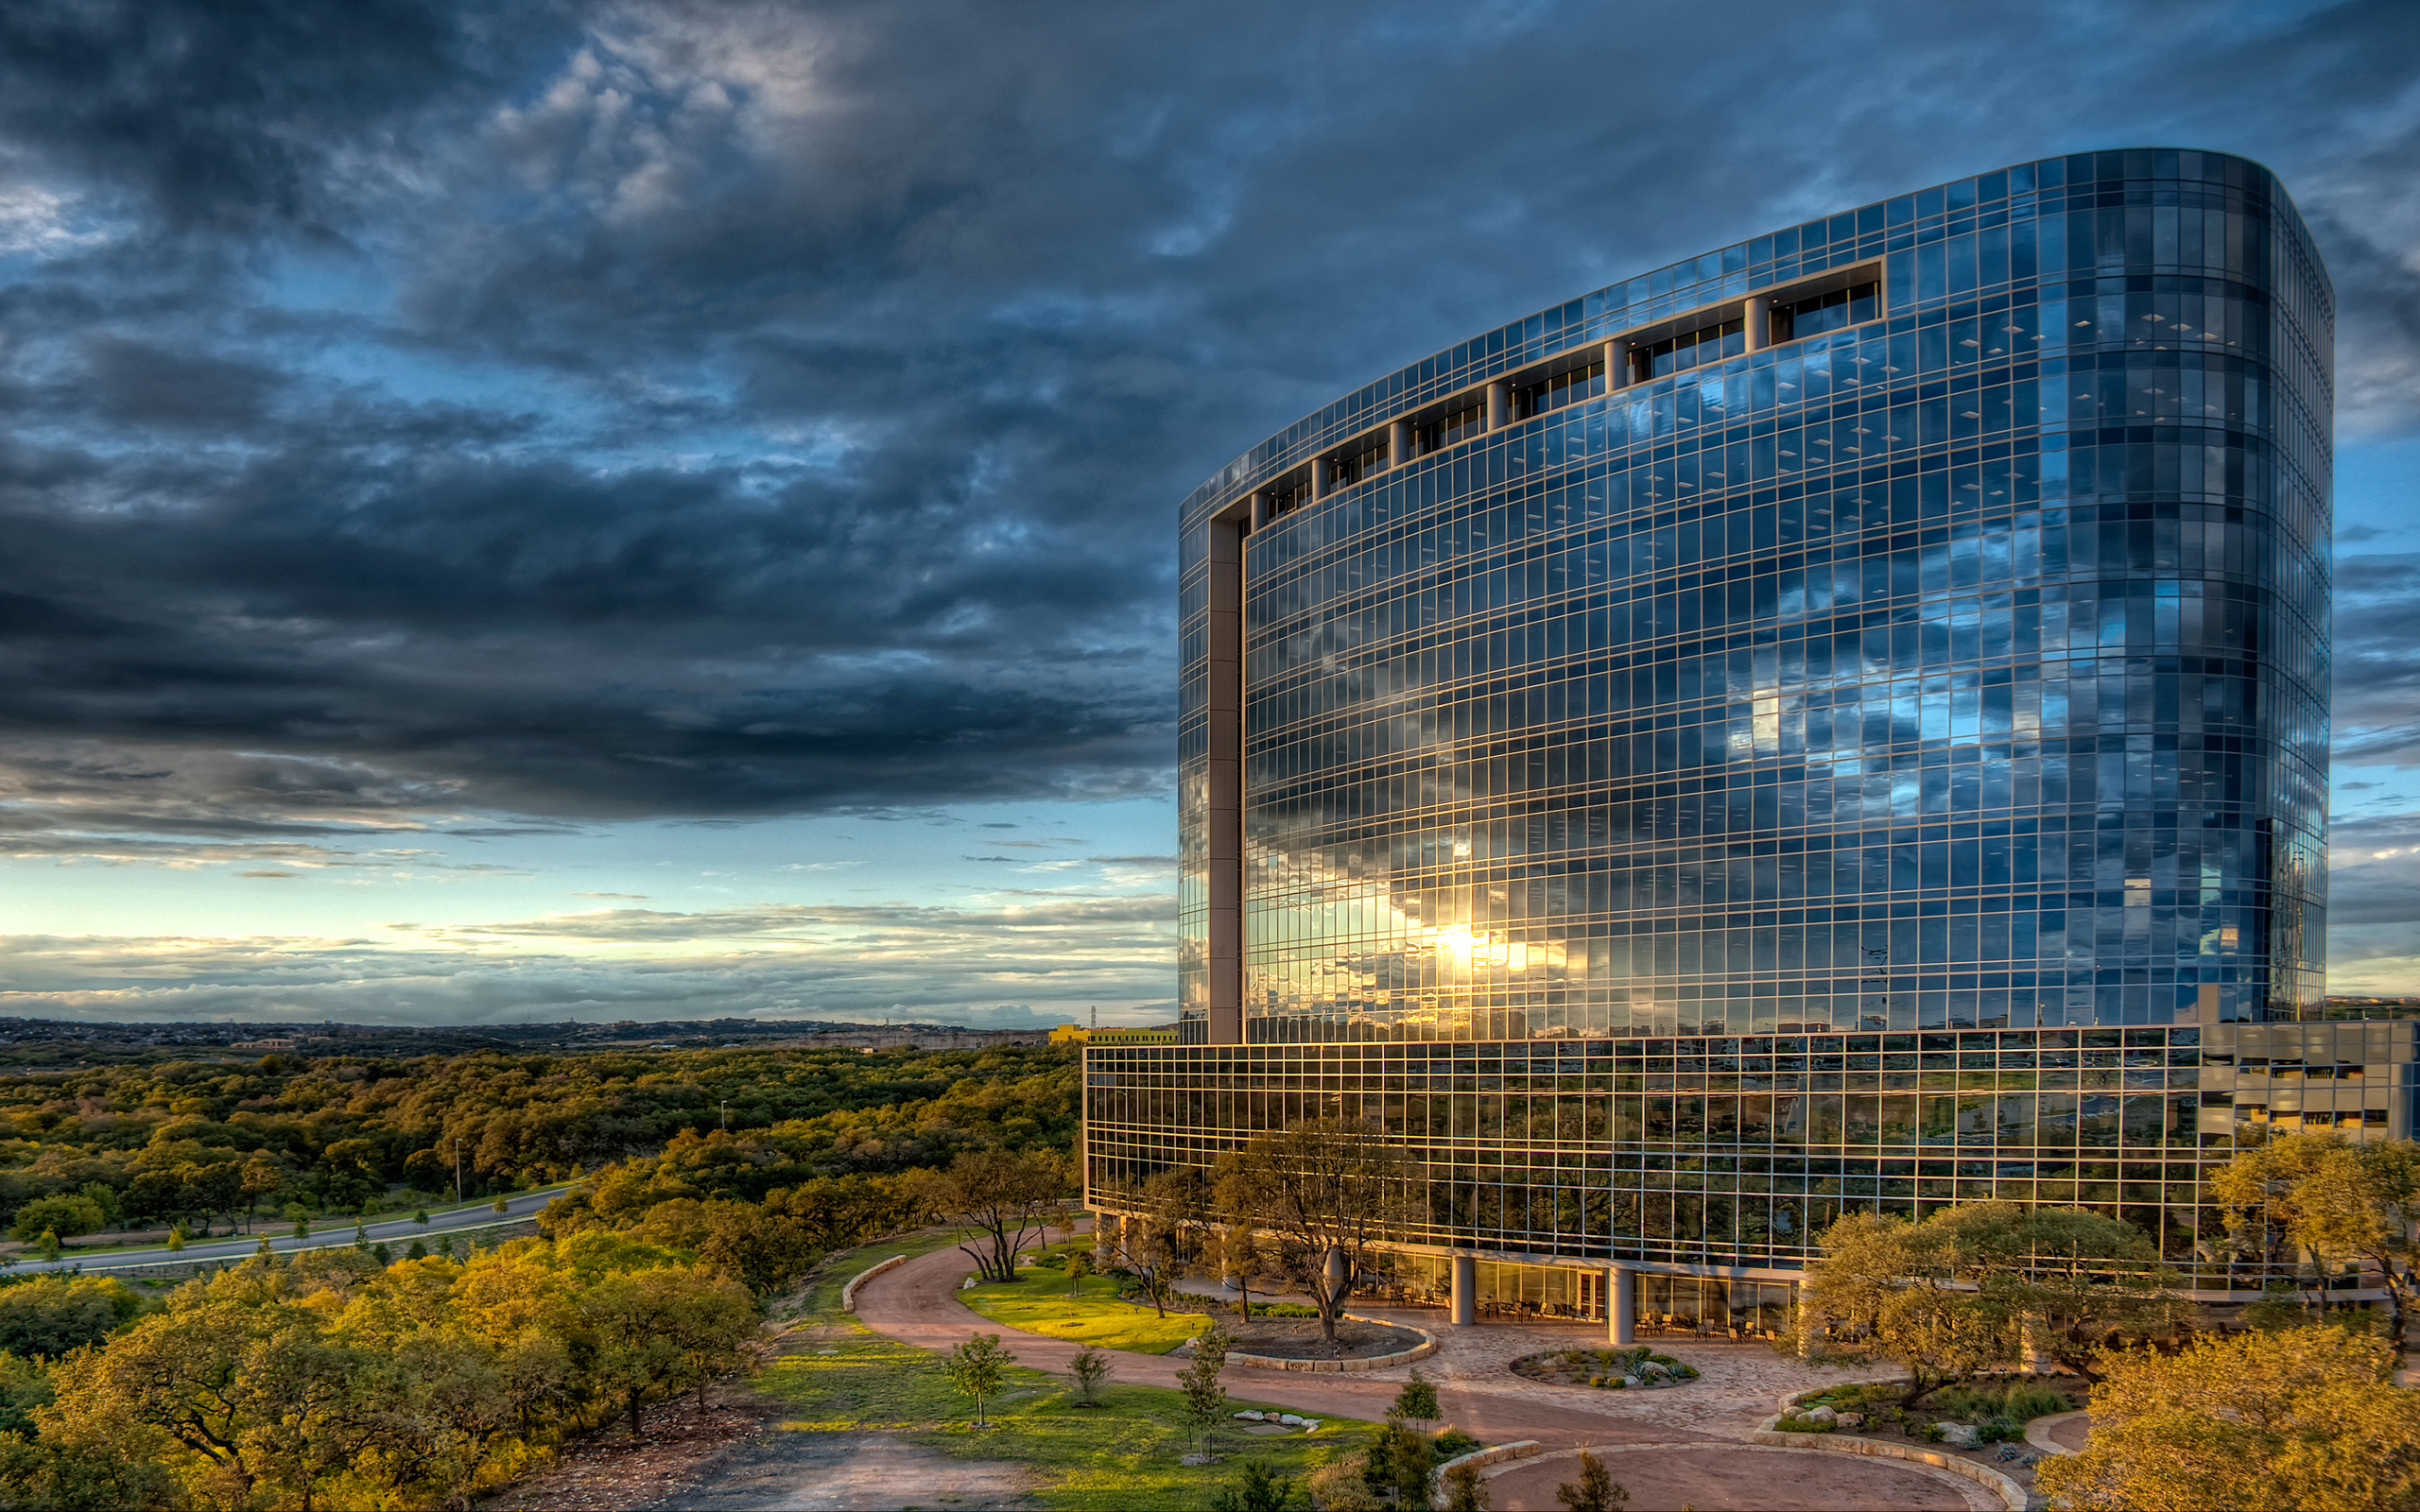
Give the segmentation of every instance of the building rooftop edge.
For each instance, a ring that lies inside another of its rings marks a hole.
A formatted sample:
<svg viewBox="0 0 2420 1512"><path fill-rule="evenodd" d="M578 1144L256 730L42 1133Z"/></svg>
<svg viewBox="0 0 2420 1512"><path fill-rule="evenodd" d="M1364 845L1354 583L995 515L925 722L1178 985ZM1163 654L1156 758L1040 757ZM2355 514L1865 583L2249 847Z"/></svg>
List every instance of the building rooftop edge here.
<svg viewBox="0 0 2420 1512"><path fill-rule="evenodd" d="M1873 212L1877 231L1869 233L1860 224L1837 263L1843 266L1876 255L1862 249L1866 238L1931 215L1888 219L1892 208L1960 186L2051 163L2061 164L2061 189L2073 184L2065 168L2081 161L2095 167L2094 180L2160 176L2131 171L2125 160L2135 155L2159 156L2189 153L2253 170L2238 187L2281 203L2304 236L2299 212L2275 172L2257 160L2214 149L2184 146L2132 146L2063 153L2011 163L1763 232L1596 289L1453 343L1340 396L1236 456L1190 491L1179 508L1181 522L1210 503L1302 464L1306 456L1461 387L1722 298L1736 282L1742 295L1754 286L1744 255L1735 270L1730 256L1762 241L1847 218L1855 222ZM1454 380L1420 389L1411 375L1461 349L1489 343L1487 358L1458 364ZM2119 160L2115 175L2098 171L2108 157ZM1631 293L1639 284L1650 289L1644 302ZM1652 293L1656 282L1669 276L1665 294ZM1684 284L1678 276L1684 268L1696 275ZM1541 334L1532 339L1524 334L1534 323Z"/></svg>

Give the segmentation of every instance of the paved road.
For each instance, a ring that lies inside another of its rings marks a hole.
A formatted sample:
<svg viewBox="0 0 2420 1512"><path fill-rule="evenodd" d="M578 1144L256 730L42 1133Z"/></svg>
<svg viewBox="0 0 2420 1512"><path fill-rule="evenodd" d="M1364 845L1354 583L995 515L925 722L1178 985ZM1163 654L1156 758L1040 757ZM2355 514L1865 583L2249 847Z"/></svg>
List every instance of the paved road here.
<svg viewBox="0 0 2420 1512"><path fill-rule="evenodd" d="M188 1243L181 1252L156 1247L78 1256L72 1252L56 1263L25 1258L12 1270L17 1274L82 1269L90 1272L123 1266L240 1259L252 1255L265 1236L278 1253L347 1245L354 1241L354 1224L344 1219L314 1220L311 1238L299 1241L291 1237L290 1225L278 1220L274 1230L265 1219L252 1234ZM510 1195L506 1213L495 1212L488 1202L475 1202L463 1209L434 1211L425 1227L406 1218L368 1225L370 1242L387 1241L399 1249L418 1236L433 1241L439 1235L528 1218L568 1188L567 1184Z"/></svg>

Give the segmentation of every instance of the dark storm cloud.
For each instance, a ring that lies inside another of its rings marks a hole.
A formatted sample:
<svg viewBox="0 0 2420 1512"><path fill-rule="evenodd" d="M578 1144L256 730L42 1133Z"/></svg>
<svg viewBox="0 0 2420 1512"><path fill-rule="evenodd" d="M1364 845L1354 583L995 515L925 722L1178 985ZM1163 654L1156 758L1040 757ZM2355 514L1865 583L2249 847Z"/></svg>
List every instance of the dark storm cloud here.
<svg viewBox="0 0 2420 1512"><path fill-rule="evenodd" d="M1161 782L1172 747L1171 507L1224 458L1351 384L1547 301L1772 224L2044 152L2163 140L2247 152L2285 172L2325 238L2344 299L2342 383L2363 426L2408 431L2420 332L2411 81L2420 12L2407 5L2033 8L1098 7L951 4L354 6L32 4L0 9L0 146L18 188L0 198L0 826L23 834L302 837L503 817L729 816L1147 789Z"/></svg>

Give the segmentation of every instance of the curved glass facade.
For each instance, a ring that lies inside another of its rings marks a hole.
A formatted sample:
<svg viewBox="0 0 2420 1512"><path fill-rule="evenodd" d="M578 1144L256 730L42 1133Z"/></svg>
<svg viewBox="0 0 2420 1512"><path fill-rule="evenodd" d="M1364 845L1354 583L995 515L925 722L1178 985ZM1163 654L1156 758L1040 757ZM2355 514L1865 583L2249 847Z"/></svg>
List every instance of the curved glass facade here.
<svg viewBox="0 0 2420 1512"><path fill-rule="evenodd" d="M1243 539L1243 1014L1250 1040L2136 1024L2296 1018L2320 995L2326 696L2330 294L2299 219L2266 171L2211 154L2134 152L2031 163L1760 237L1523 320L1406 369L1310 419L1189 501L1185 510L1186 1016L1207 1016L1201 801L1209 512L1304 463L1433 400L1637 326L1844 265L1879 265L1885 298L1867 319L1595 395L1447 445L1272 516Z"/></svg>
<svg viewBox="0 0 2420 1512"><path fill-rule="evenodd" d="M2236 1115L2204 1116L2201 1063L2251 1026L2318 1017L2323 989L2333 296L2299 215L2265 168L2221 154L2146 148L2044 160L1917 192L1742 242L1515 321L1373 383L1253 448L1183 506L1183 1048L1095 1054L1095 1175L1188 1159L1276 1114L1261 1091L1361 1101L1414 1142L1445 1136L1439 1183L1509 1140L1561 1175L1506 1201L1441 1196L1436 1243L1615 1253L1790 1264L1814 1212L1626 1207L1611 1172L1624 1148L1871 1151L1859 1192L1915 1186L1920 1149L1979 1140L2001 1194L2075 1201L2083 1129L2149 1163L2081 1200L2122 1200L2189 1254L2194 1152ZM1814 1076L1827 1061L1838 1097L1748 1104L1742 1077ZM1526 1099L1518 1115L1461 1108L1464 1077ZM1111 1088L1191 1090L1154 1114ZM2102 1109L2077 1080L2100 1052L2112 1074ZM1993 1079L2024 1074L2022 1131ZM1919 1074L1951 1074L1935 1107Z"/></svg>

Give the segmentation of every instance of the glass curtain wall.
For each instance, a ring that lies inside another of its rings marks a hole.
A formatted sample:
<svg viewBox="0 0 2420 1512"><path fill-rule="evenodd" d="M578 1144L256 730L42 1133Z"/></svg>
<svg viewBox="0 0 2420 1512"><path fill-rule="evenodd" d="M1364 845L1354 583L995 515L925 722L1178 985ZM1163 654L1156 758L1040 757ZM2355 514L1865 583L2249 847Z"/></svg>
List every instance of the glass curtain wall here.
<svg viewBox="0 0 2420 1512"><path fill-rule="evenodd" d="M1186 1015L1204 1011L1200 764L1205 511L1236 490L1468 385L1675 312L1859 263L1878 266L1882 297L1807 301L1814 334L1587 399L1411 459L1256 528L1244 541L1244 1014L1252 1040L1888 1031L2251 1022L2307 1015L2321 999L2331 297L2299 217L2264 169L2213 153L2134 151L2031 163L1795 227L1602 291L1443 352L1307 419L1209 484L1185 509Z"/></svg>

